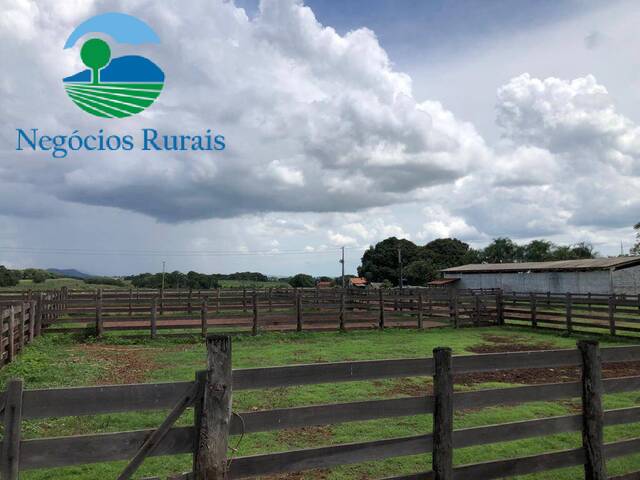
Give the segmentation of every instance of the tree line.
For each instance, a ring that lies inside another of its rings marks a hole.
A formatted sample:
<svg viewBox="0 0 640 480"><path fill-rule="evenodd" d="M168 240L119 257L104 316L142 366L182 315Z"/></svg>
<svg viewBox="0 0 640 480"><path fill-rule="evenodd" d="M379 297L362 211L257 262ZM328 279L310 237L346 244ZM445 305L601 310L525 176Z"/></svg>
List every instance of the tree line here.
<svg viewBox="0 0 640 480"><path fill-rule="evenodd" d="M369 248L363 255L361 265L358 269L358 274L371 282L385 282L399 286L400 265L402 265L404 285L424 285L439 276L439 270L472 263L496 263L529 262L594 258L596 254L591 245L583 242L570 246L557 245L547 240L536 240L520 245L506 237L494 239L489 245L481 249L474 249L466 243L454 238L440 238L421 246L405 239L390 237Z"/></svg>

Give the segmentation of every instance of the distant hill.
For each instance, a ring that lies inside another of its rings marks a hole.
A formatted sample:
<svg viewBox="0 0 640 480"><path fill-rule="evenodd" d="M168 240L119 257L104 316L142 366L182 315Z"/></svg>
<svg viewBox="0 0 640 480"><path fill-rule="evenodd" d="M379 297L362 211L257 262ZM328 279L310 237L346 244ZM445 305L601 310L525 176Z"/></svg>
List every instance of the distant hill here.
<svg viewBox="0 0 640 480"><path fill-rule="evenodd" d="M104 83L117 82L133 83L136 82L163 82L165 77L161 69L149 60L140 56L130 55L112 59L108 66L104 68L100 71L100 82ZM62 80L65 82L91 82L91 74L90 70L86 69Z"/></svg>
<svg viewBox="0 0 640 480"><path fill-rule="evenodd" d="M84 279L93 277L93 275L87 274L79 271L75 269L64 269L48 268L47 271L56 275L63 277L79 279Z"/></svg>

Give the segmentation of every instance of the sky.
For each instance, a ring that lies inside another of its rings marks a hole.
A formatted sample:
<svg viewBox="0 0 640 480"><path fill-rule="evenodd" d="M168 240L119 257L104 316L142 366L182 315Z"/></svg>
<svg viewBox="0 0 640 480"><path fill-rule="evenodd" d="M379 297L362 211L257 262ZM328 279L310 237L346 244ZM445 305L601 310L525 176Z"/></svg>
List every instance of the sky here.
<svg viewBox="0 0 640 480"><path fill-rule="evenodd" d="M11 267L76 268L93 274L118 275L160 270L164 260L168 270L214 272L257 271L280 276L304 272L316 275L338 275L340 247L345 247L347 273L354 272L366 247L392 235L422 244L439 237L456 237L478 248L503 235L522 243L540 237L562 244L590 242L601 255L615 255L635 242L632 225L640 220L640 68L638 57L640 5L632 1L420 1L236 0L192 0L186 10L182 1L60 1L0 0L0 52L4 68L0 84L0 263ZM157 32L161 44L134 46L110 41L113 55L144 54L166 73L165 89L152 107L129 119L99 119L79 110L66 95L61 79L82 70L78 45L63 51L65 41L77 25L95 14L120 11L141 18ZM225 136L226 149L219 152L71 152L66 158L53 158L49 152L16 151L16 128L35 129L50 135L93 134L99 130L123 136L151 127L164 134L202 135L207 129Z"/></svg>

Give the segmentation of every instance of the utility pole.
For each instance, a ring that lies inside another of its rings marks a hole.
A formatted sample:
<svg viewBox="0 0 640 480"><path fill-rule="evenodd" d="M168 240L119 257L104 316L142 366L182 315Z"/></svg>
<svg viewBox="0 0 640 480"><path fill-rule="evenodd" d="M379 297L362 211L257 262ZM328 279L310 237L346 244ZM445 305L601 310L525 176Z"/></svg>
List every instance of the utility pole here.
<svg viewBox="0 0 640 480"><path fill-rule="evenodd" d="M398 253L399 273L399 286L402 291L403 288L403 271L402 258L401 249L402 248L398 247Z"/></svg>
<svg viewBox="0 0 640 480"><path fill-rule="evenodd" d="M342 287L344 290L345 286L345 272L344 268L345 260L344 256L345 246L341 247L341 260L339 261L341 264L341 279Z"/></svg>
<svg viewBox="0 0 640 480"><path fill-rule="evenodd" d="M165 282L165 268L166 262L164 261L162 261L162 289L164 292Z"/></svg>

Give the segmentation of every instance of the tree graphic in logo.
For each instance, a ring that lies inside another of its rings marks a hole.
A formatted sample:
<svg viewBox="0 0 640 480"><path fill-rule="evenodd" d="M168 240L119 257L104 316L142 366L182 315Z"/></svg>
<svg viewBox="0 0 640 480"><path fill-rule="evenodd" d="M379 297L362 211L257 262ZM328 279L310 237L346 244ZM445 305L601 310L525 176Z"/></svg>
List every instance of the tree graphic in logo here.
<svg viewBox="0 0 640 480"><path fill-rule="evenodd" d="M80 57L87 69L63 79L66 92L74 103L87 113L104 118L122 118L134 115L151 106L159 95L164 85L164 74L158 66L147 58L136 55L126 55L112 59L112 51L107 41L100 38L90 38L83 43L80 52ZM65 49L72 48L82 36L92 33L101 33L109 36L119 43L137 45L145 43L159 43L159 39L153 30L145 23L133 16L119 13L108 13L93 17L79 25L70 36L65 45Z"/></svg>
<svg viewBox="0 0 640 480"><path fill-rule="evenodd" d="M111 49L105 41L96 38L85 42L81 50L81 58L84 64L92 70L92 85L99 85L99 71L108 64L111 58Z"/></svg>

